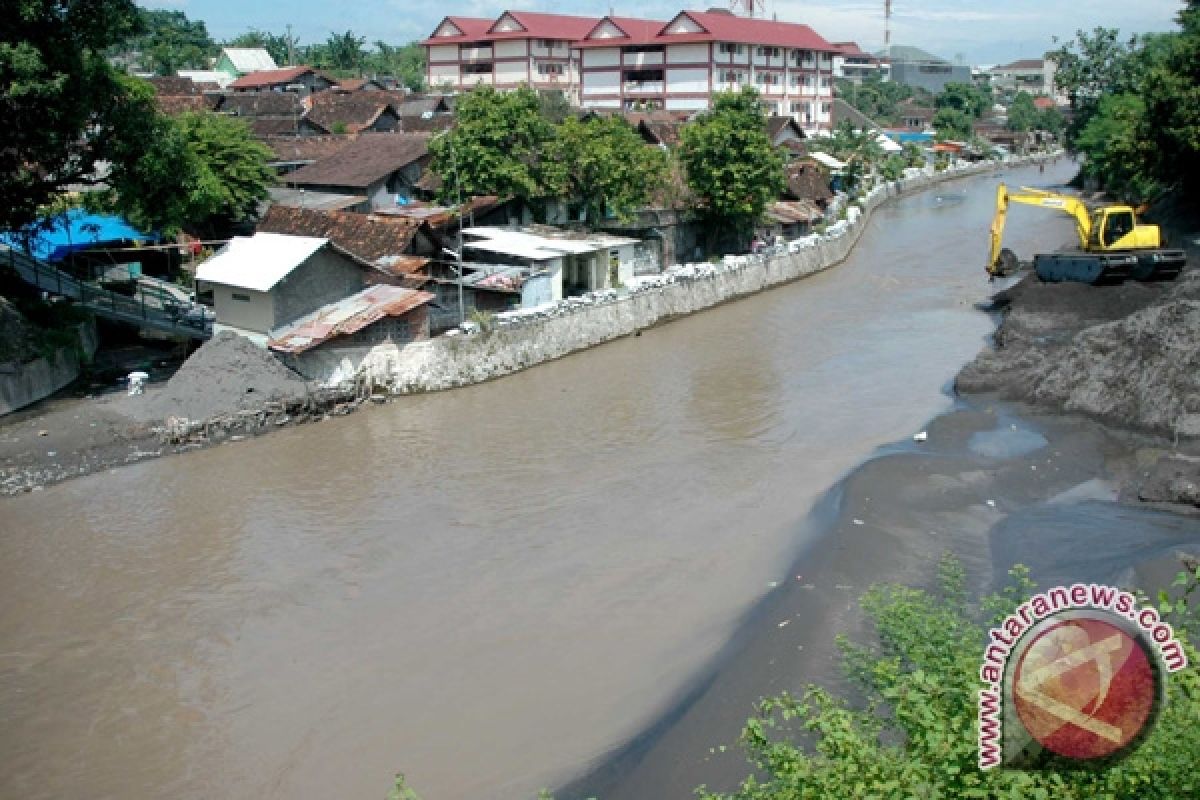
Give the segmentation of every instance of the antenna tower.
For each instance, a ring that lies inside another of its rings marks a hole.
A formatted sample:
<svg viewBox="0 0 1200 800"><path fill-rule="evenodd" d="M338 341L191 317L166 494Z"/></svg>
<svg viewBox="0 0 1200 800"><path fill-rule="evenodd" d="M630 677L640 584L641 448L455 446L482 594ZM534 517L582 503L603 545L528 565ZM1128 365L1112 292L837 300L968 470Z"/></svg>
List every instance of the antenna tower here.
<svg viewBox="0 0 1200 800"><path fill-rule="evenodd" d="M729 4L731 12L736 13L743 9L748 17L753 18L756 16L756 12L761 12L765 14L765 4L766 0L730 0Z"/></svg>
<svg viewBox="0 0 1200 800"><path fill-rule="evenodd" d="M885 10L885 54L890 55L890 23L892 12L892 0L884 0Z"/></svg>

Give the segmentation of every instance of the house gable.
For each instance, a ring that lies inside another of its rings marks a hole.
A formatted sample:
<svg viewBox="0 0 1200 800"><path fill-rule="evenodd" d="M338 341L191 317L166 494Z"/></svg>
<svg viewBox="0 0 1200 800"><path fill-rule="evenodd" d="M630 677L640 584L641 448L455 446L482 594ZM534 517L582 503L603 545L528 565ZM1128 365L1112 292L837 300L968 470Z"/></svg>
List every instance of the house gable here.
<svg viewBox="0 0 1200 800"><path fill-rule="evenodd" d="M707 30L689 15L685 12L682 12L666 25L660 35L667 36L685 34L707 33Z"/></svg>
<svg viewBox="0 0 1200 800"><path fill-rule="evenodd" d="M446 18L433 33L430 38L461 36L465 35L465 32L453 22L450 18Z"/></svg>
<svg viewBox="0 0 1200 800"><path fill-rule="evenodd" d="M587 35L586 39L604 39L629 38L629 34L610 19L606 18Z"/></svg>
<svg viewBox="0 0 1200 800"><path fill-rule="evenodd" d="M505 12L488 31L488 33L504 33L523 32L527 30L511 13Z"/></svg>

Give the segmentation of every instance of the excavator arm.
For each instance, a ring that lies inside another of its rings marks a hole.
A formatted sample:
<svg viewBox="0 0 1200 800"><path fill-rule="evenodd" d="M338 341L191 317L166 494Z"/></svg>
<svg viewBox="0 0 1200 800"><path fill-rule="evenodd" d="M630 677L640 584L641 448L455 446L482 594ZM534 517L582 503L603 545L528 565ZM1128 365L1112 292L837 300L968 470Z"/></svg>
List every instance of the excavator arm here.
<svg viewBox="0 0 1200 800"><path fill-rule="evenodd" d="M1000 183L997 190L995 211L990 230L990 247L987 271L994 276L1001 273L1001 256L1003 235L1009 202L1014 202L1057 210L1071 216L1074 220L1081 247L1086 247L1092 226L1087 207L1077 198L1067 195L1061 195L1038 189L1023 187L1019 193L1010 193L1005 184Z"/></svg>

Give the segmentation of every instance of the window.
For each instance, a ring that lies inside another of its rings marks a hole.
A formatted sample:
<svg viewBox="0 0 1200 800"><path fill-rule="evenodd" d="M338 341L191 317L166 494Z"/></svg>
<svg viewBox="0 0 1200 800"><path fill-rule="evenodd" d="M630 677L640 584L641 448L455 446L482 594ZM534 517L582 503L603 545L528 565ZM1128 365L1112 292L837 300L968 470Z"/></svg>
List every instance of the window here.
<svg viewBox="0 0 1200 800"><path fill-rule="evenodd" d="M243 302L250 302L250 297L249 295L233 292L231 296L233 300Z"/></svg>
<svg viewBox="0 0 1200 800"><path fill-rule="evenodd" d="M723 42L719 44L718 52L725 54L734 54L741 55L743 52L743 45L739 44L727 43Z"/></svg>
<svg viewBox="0 0 1200 800"><path fill-rule="evenodd" d="M493 71L493 65L489 62L473 64L464 64L461 68L463 74L491 74Z"/></svg>
<svg viewBox="0 0 1200 800"><path fill-rule="evenodd" d="M823 115L827 115L831 113L832 103L821 103L821 112Z"/></svg>
<svg viewBox="0 0 1200 800"><path fill-rule="evenodd" d="M807 62L811 63L813 59L813 53L809 50L793 50L792 53L794 63L798 65L803 62Z"/></svg>
<svg viewBox="0 0 1200 800"><path fill-rule="evenodd" d="M558 44L558 40L548 39L538 39L538 46L545 49L554 49Z"/></svg>
<svg viewBox="0 0 1200 800"><path fill-rule="evenodd" d="M777 58L780 54L780 50L778 47L760 46L756 50L757 55L761 57L765 56L766 57Z"/></svg>
<svg viewBox="0 0 1200 800"><path fill-rule="evenodd" d="M563 65L560 63L537 63L537 70L540 75L545 75L558 76L563 74Z"/></svg>
<svg viewBox="0 0 1200 800"><path fill-rule="evenodd" d="M778 85L780 77L777 73L772 73L758 72L755 76L756 83L759 85L770 86Z"/></svg>
<svg viewBox="0 0 1200 800"><path fill-rule="evenodd" d="M633 45L621 47L622 53L660 53L664 52L664 46L660 45Z"/></svg>
<svg viewBox="0 0 1200 800"><path fill-rule="evenodd" d="M826 89L830 88L830 77L824 75L820 77L820 89Z"/></svg>

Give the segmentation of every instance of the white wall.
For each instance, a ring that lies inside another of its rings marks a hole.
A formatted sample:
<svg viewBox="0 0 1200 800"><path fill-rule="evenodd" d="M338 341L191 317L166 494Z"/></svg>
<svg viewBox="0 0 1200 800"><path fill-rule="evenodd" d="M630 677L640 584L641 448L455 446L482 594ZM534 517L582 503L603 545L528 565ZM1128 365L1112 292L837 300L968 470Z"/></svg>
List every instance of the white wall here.
<svg viewBox="0 0 1200 800"><path fill-rule="evenodd" d="M494 53L496 58L507 57L526 56L526 40L502 40L494 43Z"/></svg>
<svg viewBox="0 0 1200 800"><path fill-rule="evenodd" d="M667 92L690 93L709 91L709 74L706 68L672 68L667 71Z"/></svg>
<svg viewBox="0 0 1200 800"><path fill-rule="evenodd" d="M429 59L431 62L444 61L457 61L459 57L459 49L458 45L435 45L429 47Z"/></svg>
<svg viewBox="0 0 1200 800"><path fill-rule="evenodd" d="M584 76L583 89L584 96L591 94L611 94L620 92L620 71L611 71L588 73Z"/></svg>
<svg viewBox="0 0 1200 800"><path fill-rule="evenodd" d="M496 84L507 83L515 83L529 81L528 63L525 60L514 62L496 62L494 65L494 73Z"/></svg>
<svg viewBox="0 0 1200 800"><path fill-rule="evenodd" d="M606 48L584 49L582 51L583 67L596 67L615 66L619 65L621 54L619 48Z"/></svg>
<svg viewBox="0 0 1200 800"><path fill-rule="evenodd" d="M446 65L430 64L430 83L434 86L443 81L449 81L456 84L459 78L459 69L458 64Z"/></svg>
<svg viewBox="0 0 1200 800"><path fill-rule="evenodd" d="M666 49L667 63L707 63L709 59L708 44L704 43L694 43L692 44L678 44L668 45Z"/></svg>
<svg viewBox="0 0 1200 800"><path fill-rule="evenodd" d="M687 111L702 110L708 108L708 100L704 98L677 98L667 97L665 104L666 110L683 111Z"/></svg>

